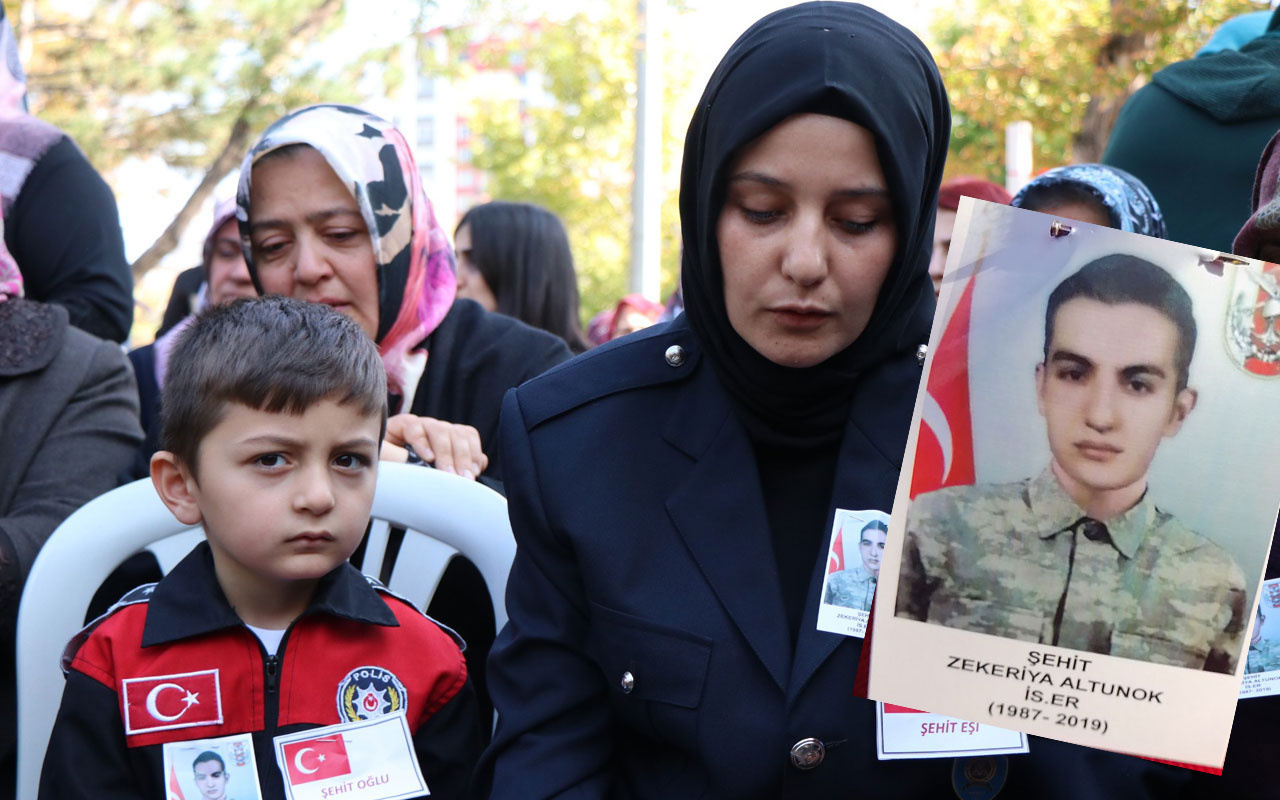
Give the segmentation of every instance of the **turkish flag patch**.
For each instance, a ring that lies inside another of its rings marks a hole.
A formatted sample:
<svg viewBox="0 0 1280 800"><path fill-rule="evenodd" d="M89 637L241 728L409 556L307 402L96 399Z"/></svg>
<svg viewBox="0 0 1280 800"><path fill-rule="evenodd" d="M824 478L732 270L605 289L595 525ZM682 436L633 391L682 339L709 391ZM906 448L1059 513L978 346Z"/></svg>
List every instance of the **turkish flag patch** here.
<svg viewBox="0 0 1280 800"><path fill-rule="evenodd" d="M122 683L122 703L126 734L130 735L148 732L206 725L217 725L223 722L218 669L160 676L124 679Z"/></svg>
<svg viewBox="0 0 1280 800"><path fill-rule="evenodd" d="M294 785L351 774L351 769L344 740L340 734L330 734L283 745L283 753L287 767L290 785Z"/></svg>

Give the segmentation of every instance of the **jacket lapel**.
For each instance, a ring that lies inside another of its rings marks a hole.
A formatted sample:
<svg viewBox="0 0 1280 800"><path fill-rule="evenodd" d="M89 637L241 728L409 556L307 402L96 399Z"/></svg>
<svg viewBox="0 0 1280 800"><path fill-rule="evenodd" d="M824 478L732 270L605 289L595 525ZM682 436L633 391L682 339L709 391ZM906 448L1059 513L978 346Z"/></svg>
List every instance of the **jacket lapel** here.
<svg viewBox="0 0 1280 800"><path fill-rule="evenodd" d="M754 454L744 431L707 363L684 387L685 396L672 407L677 409L664 429L664 438L694 460L693 466L668 497L666 507L671 520L721 604L776 683L785 691L790 665L790 636L785 617Z"/></svg>

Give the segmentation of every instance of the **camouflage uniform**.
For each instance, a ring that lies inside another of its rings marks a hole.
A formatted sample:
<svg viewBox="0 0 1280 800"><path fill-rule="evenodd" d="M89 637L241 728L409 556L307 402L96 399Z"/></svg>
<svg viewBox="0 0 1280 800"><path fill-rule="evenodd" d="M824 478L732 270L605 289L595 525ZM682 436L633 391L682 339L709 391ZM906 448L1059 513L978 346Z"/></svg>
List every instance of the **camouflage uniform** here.
<svg viewBox="0 0 1280 800"><path fill-rule="evenodd" d="M1248 651L1245 674L1270 672L1280 670L1280 644L1270 639L1263 638L1255 645L1251 645Z"/></svg>
<svg viewBox="0 0 1280 800"><path fill-rule="evenodd" d="M855 610L869 611L877 582L877 576L870 572L860 563L854 567L834 572L828 579L823 602Z"/></svg>
<svg viewBox="0 0 1280 800"><path fill-rule="evenodd" d="M1177 666L1232 673L1245 636L1245 582L1241 570L1227 553L1156 507L1148 492L1134 508L1102 524L1083 520L1084 512L1067 496L1049 469L1035 478L1008 484L952 487L919 496L910 504L895 615L982 633Z"/></svg>

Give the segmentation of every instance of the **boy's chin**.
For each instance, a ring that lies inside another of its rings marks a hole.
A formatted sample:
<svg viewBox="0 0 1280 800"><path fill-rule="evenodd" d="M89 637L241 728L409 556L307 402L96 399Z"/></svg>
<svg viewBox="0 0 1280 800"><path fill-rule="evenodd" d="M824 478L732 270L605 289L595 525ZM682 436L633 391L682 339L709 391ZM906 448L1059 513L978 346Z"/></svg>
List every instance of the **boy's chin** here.
<svg viewBox="0 0 1280 800"><path fill-rule="evenodd" d="M324 577L347 560L334 554L327 554L307 553L309 554L294 555L278 561L264 569L252 570L263 583L287 584L293 582L312 582Z"/></svg>

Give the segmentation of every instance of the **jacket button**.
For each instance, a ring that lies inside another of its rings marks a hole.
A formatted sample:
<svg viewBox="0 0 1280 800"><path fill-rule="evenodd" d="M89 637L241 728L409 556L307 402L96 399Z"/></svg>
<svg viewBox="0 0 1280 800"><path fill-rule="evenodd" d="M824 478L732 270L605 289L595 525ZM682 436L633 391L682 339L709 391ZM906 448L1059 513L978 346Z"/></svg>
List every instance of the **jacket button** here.
<svg viewBox="0 0 1280 800"><path fill-rule="evenodd" d="M816 768L823 760L825 756L825 747L822 741L815 738L806 738L795 743L791 749L791 761L796 768L803 770L810 770Z"/></svg>
<svg viewBox="0 0 1280 800"><path fill-rule="evenodd" d="M633 675L630 671L625 671L622 675L619 683L622 690L626 695L633 691L635 684L635 679Z"/></svg>
<svg viewBox="0 0 1280 800"><path fill-rule="evenodd" d="M926 358L928 350L928 344L922 344L918 346L916 356L919 364L923 364Z"/></svg>
<svg viewBox="0 0 1280 800"><path fill-rule="evenodd" d="M665 359L668 364L673 367L679 367L684 363L686 358L684 348L678 345L671 345L665 352Z"/></svg>

